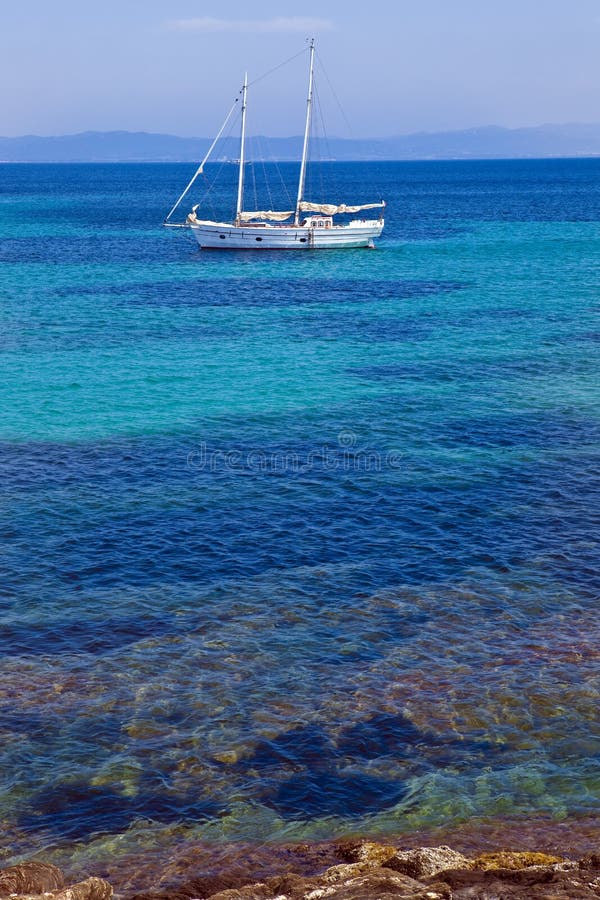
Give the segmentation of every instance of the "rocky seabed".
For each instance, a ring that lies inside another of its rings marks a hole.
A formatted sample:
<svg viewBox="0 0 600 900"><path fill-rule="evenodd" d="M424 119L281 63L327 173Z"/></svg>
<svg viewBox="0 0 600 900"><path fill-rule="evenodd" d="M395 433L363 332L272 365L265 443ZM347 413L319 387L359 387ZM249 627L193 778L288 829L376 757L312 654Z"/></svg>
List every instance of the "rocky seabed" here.
<svg viewBox="0 0 600 900"><path fill-rule="evenodd" d="M113 896L119 900L261 900L387 900L392 897L413 900L506 900L510 898L530 898L534 900L583 900L600 897L600 853L590 853L576 861L537 852L500 851L484 853L471 858L446 846L402 850L392 845L365 841L345 841L336 846L335 851L341 862L311 876L301 875L291 871L251 883L243 883L239 873L225 871L219 875L206 876L200 871L191 874L187 881L170 887L130 894L115 894L109 881L93 876L69 885L61 869L54 865L39 861L29 861L0 870L0 897L15 900L110 900Z"/></svg>

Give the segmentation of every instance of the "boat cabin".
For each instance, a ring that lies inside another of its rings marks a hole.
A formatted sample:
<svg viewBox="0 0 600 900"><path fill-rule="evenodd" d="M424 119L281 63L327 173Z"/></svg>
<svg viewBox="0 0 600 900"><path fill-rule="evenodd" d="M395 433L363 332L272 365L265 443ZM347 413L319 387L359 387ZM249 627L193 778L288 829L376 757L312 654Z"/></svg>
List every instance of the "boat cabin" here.
<svg viewBox="0 0 600 900"><path fill-rule="evenodd" d="M306 219L302 222L302 227L317 228L333 228L333 221L332 217L313 216Z"/></svg>

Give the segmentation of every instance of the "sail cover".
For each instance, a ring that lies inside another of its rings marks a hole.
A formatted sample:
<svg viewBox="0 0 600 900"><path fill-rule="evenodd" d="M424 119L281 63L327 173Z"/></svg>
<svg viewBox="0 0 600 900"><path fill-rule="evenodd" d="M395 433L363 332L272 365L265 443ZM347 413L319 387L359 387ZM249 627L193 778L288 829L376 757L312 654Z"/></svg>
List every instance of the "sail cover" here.
<svg viewBox="0 0 600 900"><path fill-rule="evenodd" d="M240 220L244 222L247 222L258 219L264 219L272 221L283 221L293 215L293 211L286 211L278 212L269 210L267 211L241 212L239 216Z"/></svg>
<svg viewBox="0 0 600 900"><path fill-rule="evenodd" d="M299 204L300 211L309 212L322 213L330 216L332 215L346 213L355 213L365 209L380 208L385 206L384 202L359 205L348 205L342 204L338 205L330 204L318 204L304 201Z"/></svg>

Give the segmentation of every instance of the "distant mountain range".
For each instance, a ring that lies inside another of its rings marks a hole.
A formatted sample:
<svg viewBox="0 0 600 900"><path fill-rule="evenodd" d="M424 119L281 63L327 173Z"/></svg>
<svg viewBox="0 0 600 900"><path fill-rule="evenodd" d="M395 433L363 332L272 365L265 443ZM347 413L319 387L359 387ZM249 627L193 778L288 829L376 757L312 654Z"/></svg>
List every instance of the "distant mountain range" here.
<svg viewBox="0 0 600 900"><path fill-rule="evenodd" d="M497 159L504 158L584 157L600 156L600 124L548 124L534 127L512 129L490 126L457 131L427 133L423 132L380 139L342 139L316 140L316 155L320 159L355 160ZM92 132L52 137L28 136L7 138L0 136L0 162L189 162L201 159L211 143L209 138L188 138L142 132L115 131L111 132ZM253 148L261 147L260 157L285 161L298 159L301 151L301 138L249 138L249 157L254 155ZM223 142L216 157L235 159L238 154L237 140L230 139Z"/></svg>

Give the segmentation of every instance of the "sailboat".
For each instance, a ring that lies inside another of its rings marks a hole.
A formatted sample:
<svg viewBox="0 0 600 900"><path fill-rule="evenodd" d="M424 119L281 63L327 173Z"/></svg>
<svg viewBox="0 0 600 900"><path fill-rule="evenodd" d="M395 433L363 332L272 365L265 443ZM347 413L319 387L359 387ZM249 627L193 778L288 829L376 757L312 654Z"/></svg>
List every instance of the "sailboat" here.
<svg viewBox="0 0 600 900"><path fill-rule="evenodd" d="M169 220L188 193L203 169L238 103L237 97L221 128L195 174L163 222L166 227L183 227L191 230L201 249L219 249L246 250L373 248L375 238L380 236L384 226L383 212L386 201L357 205L349 205L342 203L315 203L305 199L305 185L313 100L315 39L310 41L308 89L304 135L295 210L244 210L244 180L248 79L246 74L241 91L242 106L236 214L233 222L220 222L201 218L195 205L183 223L174 223ZM378 219L353 219L337 225L333 216L353 214L372 209L381 209Z"/></svg>

